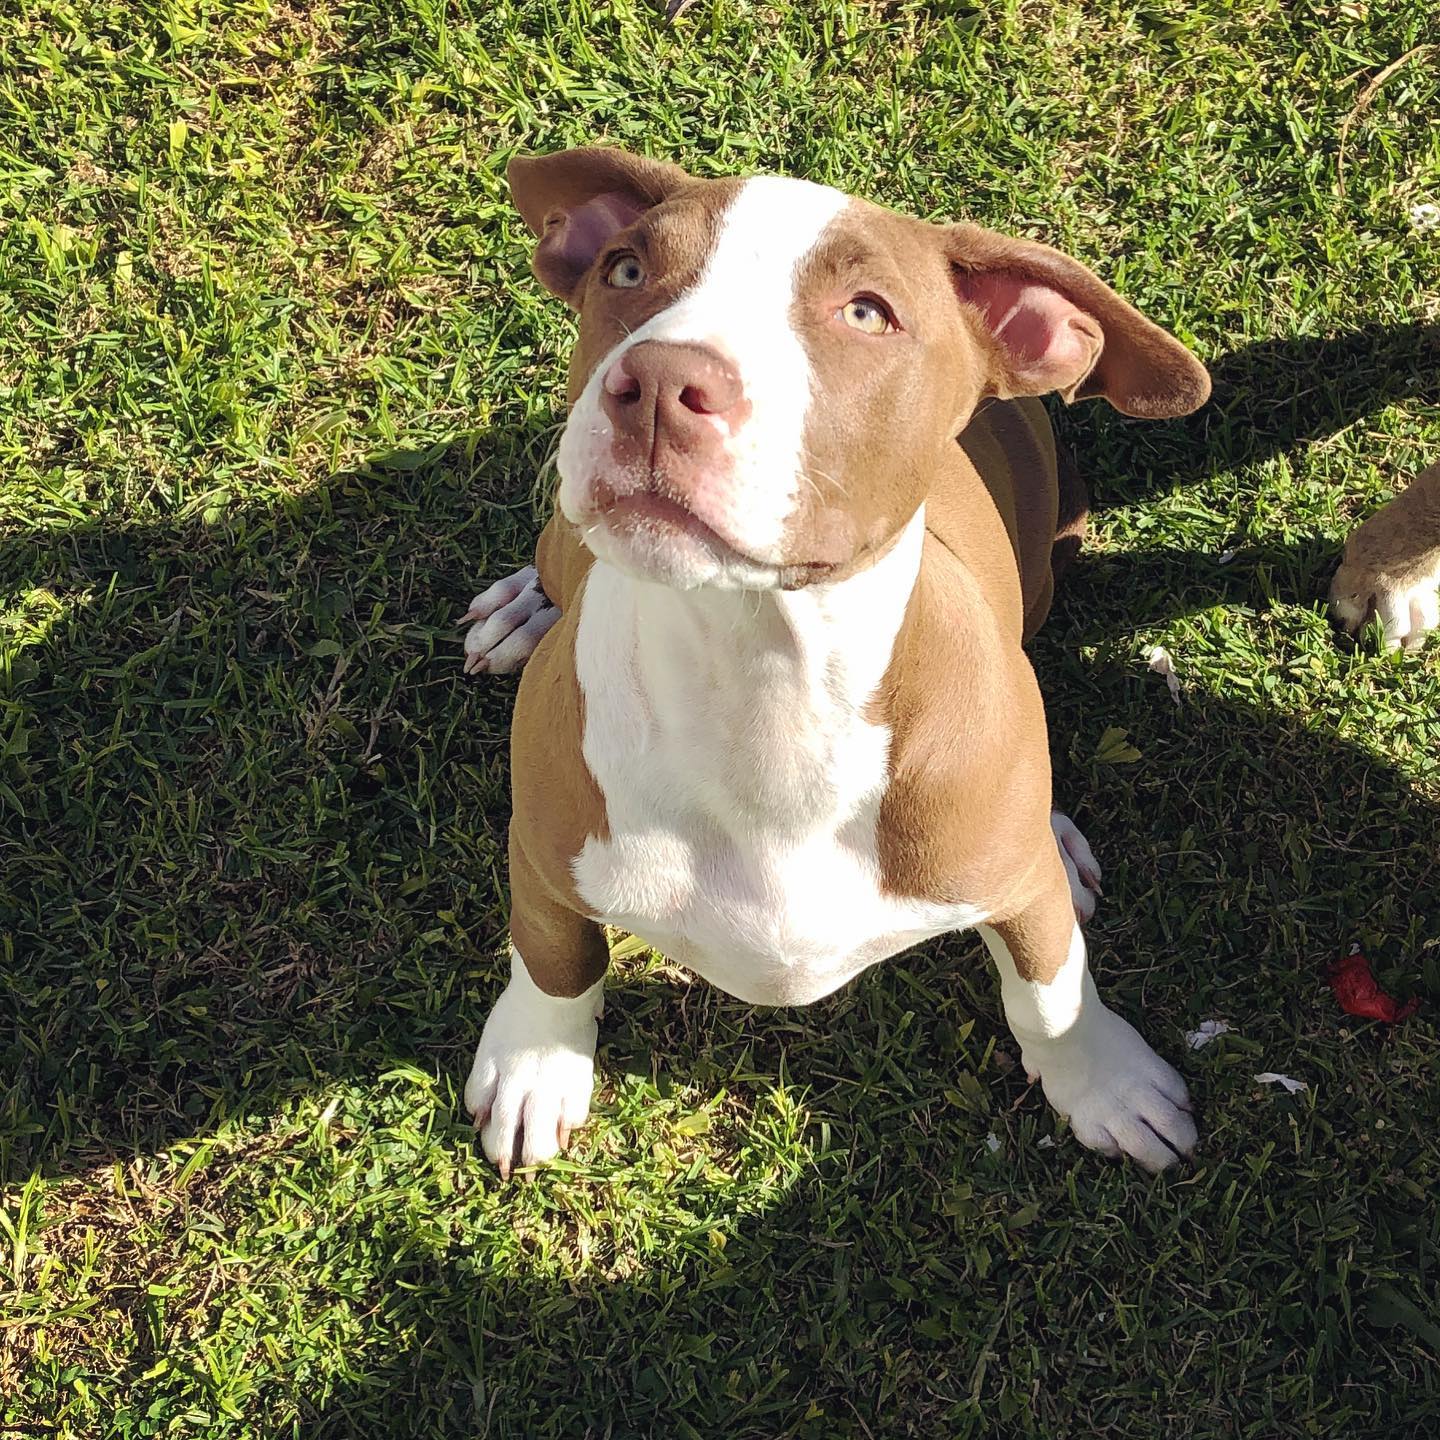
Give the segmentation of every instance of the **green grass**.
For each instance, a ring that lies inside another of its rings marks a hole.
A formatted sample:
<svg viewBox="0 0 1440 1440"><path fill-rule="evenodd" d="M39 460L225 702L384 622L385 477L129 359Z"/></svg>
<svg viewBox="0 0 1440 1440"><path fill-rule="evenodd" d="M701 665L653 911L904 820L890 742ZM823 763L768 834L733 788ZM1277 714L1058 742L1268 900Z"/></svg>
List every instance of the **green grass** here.
<svg viewBox="0 0 1440 1440"><path fill-rule="evenodd" d="M761 6L701 0L670 30L643 6L463 0L11 0L0 15L0 1345L0 1435L35 1436L1292 1437L1428 1436L1440 1428L1440 1072L1440 645L1407 664L1337 640L1319 602L1346 528L1440 450L1440 238L1410 225L1410 207L1440 197L1440 51L1412 56L1358 109L1368 79L1436 33L1427 0L1289 6L1281 0ZM560 413L570 321L534 282L501 178L508 155L604 137L718 173L769 167L833 182L926 216L966 216L1067 247L1196 348L1217 374L1216 401L1190 421L1140 426L1088 405L1060 419L1098 498L1097 530L1035 652L1050 706L1059 787L1109 871L1092 950L1102 986L1186 1072L1203 1112L1203 1154L1190 1172L1157 1182L1084 1154L1025 1084L975 942L927 945L805 1011L753 1012L655 962L625 962L603 1026L595 1119L566 1161L526 1183L498 1184L464 1124L456 1092L501 973L509 683L465 683L448 618L481 582L523 560L537 531L536 478ZM1360 940L1392 987L1426 1002L1395 1034L1342 1017L1322 983L1323 962ZM1218 1015L1238 1034L1192 1056L1182 1030ZM1180 708L1142 657L1157 642L1177 656ZM1123 728L1141 758L1106 764L1100 737ZM1295 1099L1252 1082L1267 1068L1310 1081Z"/></svg>

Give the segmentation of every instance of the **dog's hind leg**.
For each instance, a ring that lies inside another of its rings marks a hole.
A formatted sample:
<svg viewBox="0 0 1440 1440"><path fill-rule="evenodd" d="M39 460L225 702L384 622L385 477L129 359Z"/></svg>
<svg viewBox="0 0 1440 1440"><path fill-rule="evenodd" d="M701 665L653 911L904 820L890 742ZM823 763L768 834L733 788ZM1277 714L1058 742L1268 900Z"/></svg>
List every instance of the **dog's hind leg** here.
<svg viewBox="0 0 1440 1440"><path fill-rule="evenodd" d="M1087 528L1089 505L1088 490L1068 450L1057 443L1058 500L1057 530L1051 557L1052 574L1056 585L1080 550Z"/></svg>
<svg viewBox="0 0 1440 1440"><path fill-rule="evenodd" d="M1103 894L1101 887L1102 873L1101 868L1085 836L1068 816L1058 810L1051 810L1051 827L1065 868L1077 922L1084 924L1093 917L1098 900Z"/></svg>
<svg viewBox="0 0 1440 1440"><path fill-rule="evenodd" d="M470 626L464 639L465 673L506 673L519 669L534 651L542 637L560 617L562 611L550 601L542 587L536 567L530 566L498 581L476 596L457 624Z"/></svg>
<svg viewBox="0 0 1440 1440"><path fill-rule="evenodd" d="M465 673L508 673L522 668L563 612L571 608L593 562L593 556L558 510L544 527L536 545L536 563L498 581L477 596L456 623L470 626L464 641Z"/></svg>

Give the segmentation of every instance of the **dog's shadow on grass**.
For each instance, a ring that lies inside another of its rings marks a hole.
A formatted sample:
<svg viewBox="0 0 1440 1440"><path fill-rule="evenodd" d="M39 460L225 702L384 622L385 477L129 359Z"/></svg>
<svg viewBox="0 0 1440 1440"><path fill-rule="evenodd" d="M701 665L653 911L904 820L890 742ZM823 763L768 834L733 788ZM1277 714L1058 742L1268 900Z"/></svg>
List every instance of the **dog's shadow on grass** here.
<svg viewBox="0 0 1440 1440"><path fill-rule="evenodd" d="M303 1415L306 1437L388 1436L386 1417L426 1404L438 1435L711 1434L722 1415L729 1435L882 1435L914 1435L989 1433L1002 1413L1023 1433L1071 1434L1076 1416L1123 1410L1142 1434L1184 1415L1187 1434L1216 1434L1245 1417L1264 1424L1265 1391L1217 1393L1211 1368L1194 1363L1198 1335L1245 1371L1307 1374L1312 1393L1290 1407L1320 1424L1339 1393L1364 1393L1358 1414L1399 1427L1431 1361L1405 1330L1373 1331L1368 1316L1395 1313L1422 1329L1440 1319L1422 1278L1437 1259L1425 1177L1440 1174L1430 1011L1440 995L1438 810L1358 736L1336 738L1337 716L1290 713L1262 672L1250 694L1229 699L1187 679L1180 707L1110 631L1129 617L1106 574L1080 568L1073 585L1098 653L1081 661L1064 629L1037 658L1049 692L1060 795L1090 832L1109 873L1090 948L1101 993L1185 1073L1200 1112L1199 1166L1160 1184L1081 1151L1024 1081L988 966L973 937L946 939L890 962L806 1010L750 1012L701 985L683 992L658 981L616 987L602 1029L603 1119L577 1139L577 1170L518 1185L482 1226L420 1256L407 1239L399 1285L386 1288L391 1323L415 1343L370 1358ZM1325 964L1359 939L1392 992L1425 999L1420 1019L1396 1033L1342 1015L1324 983ZM1287 561L1283 550L1216 573L1211 557L1145 556L1192 605L1262 603L1256 576ZM1337 1286L1310 1223L1273 1217L1311 1214L1317 1193L1342 1221L1353 1274L1399 1278ZM809 1113L796 1141L767 1148L753 1114L769 1107L776 1076ZM711 1107L727 1090L752 1112L749 1126L686 1132L686 1109ZM1035 1342L1053 1309L1089 1339L1083 1354L1053 1353ZM1109 725L1123 727L1143 753L1123 766L1096 759L1092 742ZM1237 1032L1200 1055L1186 1051L1183 1032L1218 1016ZM661 1120L634 1123L636 1086L662 1110L666 1076L686 1099ZM1405 669L1357 656L1368 685L1406 686ZM1311 1088L1300 1098L1254 1083L1260 1070L1295 1075ZM736 1371L732 1350L775 1355L771 1370ZM569 1276L544 1261L578 1246L586 1260ZM735 1186L771 1168L769 1187Z"/></svg>
<svg viewBox="0 0 1440 1440"><path fill-rule="evenodd" d="M407 1231L375 1299L408 1345L377 1348L304 1417L305 1436L388 1436L385 1418L425 1404L440 1435L709 1434L722 1414L732 1435L864 1435L917 1434L991 1433L997 1406L1059 1436L1100 1402L1154 1415L1153 1375L1166 1374L1165 1413L1193 1419L1193 1435L1217 1433L1264 1398L1216 1393L1211 1371L1193 1363L1197 1334L1257 1371L1276 1362L1313 1378L1316 1414L1348 1386L1396 1424L1430 1361L1406 1334L1368 1331L1369 1280L1348 1292L1316 1261L1313 1226L1274 1222L1323 1191L1344 1222L1354 1274L1392 1274L1411 1314L1439 1320L1427 1291L1408 1277L1438 1259L1429 1231L1425 1177L1440 1174L1429 1012L1440 997L1440 861L1433 844L1440 816L1393 767L1263 704L1219 701L1190 689L1176 708L1158 678L1104 662L1084 685L1100 713L1127 726L1143 758L1123 767L1065 756L1059 778L1107 865L1106 898L1089 938L1101 993L1185 1073L1200 1111L1198 1167L1160 1184L1081 1150L1023 1078L989 969L973 937L948 939L894 960L814 1008L752 1013L700 985L684 992L657 980L617 986L602 1028L602 1119L576 1141L577 1170L503 1188L483 1221L423 1253ZM1358 938L1395 994L1423 996L1422 1017L1395 1033L1342 1016L1324 984L1324 964ZM807 1113L795 1139L767 1146L760 1111L773 1118L776 1077ZM1091 1339L1082 1357L1035 1344L1052 1307ZM1186 1052L1183 1031L1220 1016L1237 1034L1200 1055ZM1295 1075L1312 1089L1298 1098L1253 1083L1260 1070ZM635 1120L637 1085L661 1112L668 1076L681 1099L660 1119ZM736 1373L731 1353L774 1355L773 1368ZM687 1114L710 1108L721 1118L694 1138ZM1096 714L1071 695L1057 723ZM1412 1185L1373 1190L1374 1177L1401 1175Z"/></svg>

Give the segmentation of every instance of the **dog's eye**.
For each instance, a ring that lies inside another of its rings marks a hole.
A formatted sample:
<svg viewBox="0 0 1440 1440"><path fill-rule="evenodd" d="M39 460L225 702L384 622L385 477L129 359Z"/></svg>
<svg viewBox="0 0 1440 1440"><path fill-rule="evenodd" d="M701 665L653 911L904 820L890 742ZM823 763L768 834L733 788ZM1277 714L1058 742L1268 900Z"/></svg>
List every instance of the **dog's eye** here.
<svg viewBox="0 0 1440 1440"><path fill-rule="evenodd" d="M619 257L612 263L605 277L606 283L614 288L630 289L639 287L645 281L645 271L638 259L633 255L626 254Z"/></svg>
<svg viewBox="0 0 1440 1440"><path fill-rule="evenodd" d="M870 296L857 296L848 302L840 312L840 316L848 326L867 334L879 335L894 331L897 327L889 312L880 301Z"/></svg>

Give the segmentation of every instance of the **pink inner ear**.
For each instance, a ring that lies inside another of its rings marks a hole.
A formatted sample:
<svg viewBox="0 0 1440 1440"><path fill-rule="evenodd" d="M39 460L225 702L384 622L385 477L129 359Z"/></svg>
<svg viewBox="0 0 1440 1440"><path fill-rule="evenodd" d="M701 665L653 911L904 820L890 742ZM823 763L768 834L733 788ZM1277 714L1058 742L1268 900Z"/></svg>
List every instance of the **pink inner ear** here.
<svg viewBox="0 0 1440 1440"><path fill-rule="evenodd" d="M601 250L615 234L629 227L646 209L632 197L620 192L609 192L596 196L574 209L549 220L539 250L544 257L557 262L577 278L588 270Z"/></svg>
<svg viewBox="0 0 1440 1440"><path fill-rule="evenodd" d="M1103 334L1097 321L1053 288L1008 272L960 272L956 275L960 295L979 310L990 333L1006 349L1015 378L1036 392L1068 389L1082 381L1095 364L1103 344Z"/></svg>

